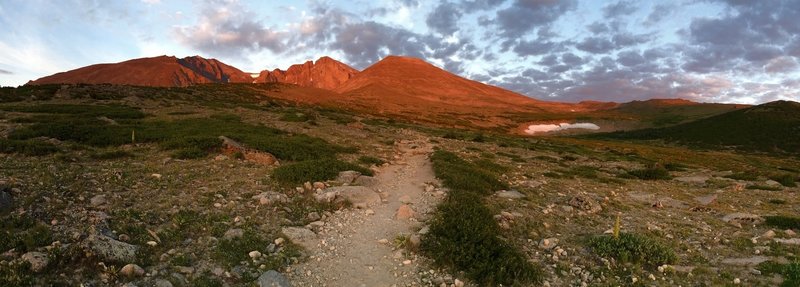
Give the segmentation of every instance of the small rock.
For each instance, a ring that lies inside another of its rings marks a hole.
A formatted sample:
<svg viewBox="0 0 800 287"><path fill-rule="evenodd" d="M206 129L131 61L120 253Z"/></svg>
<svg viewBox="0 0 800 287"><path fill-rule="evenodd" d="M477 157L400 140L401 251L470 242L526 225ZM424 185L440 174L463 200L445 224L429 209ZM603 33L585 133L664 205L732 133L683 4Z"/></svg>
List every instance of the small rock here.
<svg viewBox="0 0 800 287"><path fill-rule="evenodd" d="M408 195L404 195L398 198L398 199L401 203L406 204L408 204L412 202L411 197Z"/></svg>
<svg viewBox="0 0 800 287"><path fill-rule="evenodd" d="M289 282L286 277L274 270L270 270L261 274L258 278L257 283L259 287L290 287L292 286Z"/></svg>
<svg viewBox="0 0 800 287"><path fill-rule="evenodd" d="M418 234L423 235L428 234L430 230L430 227L426 225L427 226L423 226L418 232Z"/></svg>
<svg viewBox="0 0 800 287"><path fill-rule="evenodd" d="M399 207L395 215L395 218L403 220L411 219L415 216L415 212L409 205L405 204Z"/></svg>
<svg viewBox="0 0 800 287"><path fill-rule="evenodd" d="M389 240L384 238L379 240L378 239L378 243L383 244L388 244L389 242Z"/></svg>
<svg viewBox="0 0 800 287"><path fill-rule="evenodd" d="M314 189L316 190L317 189L322 189L326 188L325 183L321 182L315 182L312 184Z"/></svg>
<svg viewBox="0 0 800 287"><path fill-rule="evenodd" d="M158 245L159 244L155 241L148 241L145 243L149 246L154 247Z"/></svg>
<svg viewBox="0 0 800 287"><path fill-rule="evenodd" d="M761 238L770 239L772 238L777 234L772 230L771 229L765 232L765 233L761 235Z"/></svg>
<svg viewBox="0 0 800 287"><path fill-rule="evenodd" d="M405 260L401 263L404 265L410 265L412 262L412 260Z"/></svg>
<svg viewBox="0 0 800 287"><path fill-rule="evenodd" d="M375 214L374 210L370 209L368 209L365 211L365 215L373 215Z"/></svg>
<svg viewBox="0 0 800 287"><path fill-rule="evenodd" d="M135 264L127 264L120 269L120 274L126 277L132 278L135 277L139 277L143 275L144 275L145 271L143 268Z"/></svg>
<svg viewBox="0 0 800 287"><path fill-rule="evenodd" d="M244 230L239 228L234 228L236 229L230 229L225 232L223 236L223 239L229 240L236 239L243 237L244 233Z"/></svg>
<svg viewBox="0 0 800 287"><path fill-rule="evenodd" d="M734 284L739 285L741 282L742 281L738 278L735 278L733 281Z"/></svg>
<svg viewBox="0 0 800 287"><path fill-rule="evenodd" d="M303 188L307 191L313 191L314 189L312 183L307 181L303 184Z"/></svg>
<svg viewBox="0 0 800 287"><path fill-rule="evenodd" d="M261 252L257 251L252 251L248 253L248 256L253 259L256 259L262 256Z"/></svg>
<svg viewBox="0 0 800 287"><path fill-rule="evenodd" d="M47 267L49 263L49 259L47 254L39 252L29 252L22 255L21 258L24 261L30 263L30 270L35 273L41 272Z"/></svg>
<svg viewBox="0 0 800 287"><path fill-rule="evenodd" d="M224 161L229 159L229 157L225 155L219 154L221 155L217 155L214 159L216 161Z"/></svg>
<svg viewBox="0 0 800 287"><path fill-rule="evenodd" d="M454 282L455 287L464 287L465 283L462 281L458 279L455 279Z"/></svg>
<svg viewBox="0 0 800 287"><path fill-rule="evenodd" d="M97 207L105 204L107 201L104 195L96 195L90 199L90 205L94 207Z"/></svg>
<svg viewBox="0 0 800 287"><path fill-rule="evenodd" d="M511 199L521 199L526 197L525 195L515 190L503 190L495 192L495 196L502 198Z"/></svg>
<svg viewBox="0 0 800 287"><path fill-rule="evenodd" d="M778 182L773 180L768 180L764 183L769 186L780 186L782 185Z"/></svg>
<svg viewBox="0 0 800 287"><path fill-rule="evenodd" d="M252 197L254 199L258 200L260 205L268 205L280 203L285 203L289 201L289 197L282 193L272 191L268 191Z"/></svg>
<svg viewBox="0 0 800 287"><path fill-rule="evenodd" d="M708 205L712 203L717 199L717 195L715 194L708 194L710 195L695 197L695 200L702 205Z"/></svg>
<svg viewBox="0 0 800 287"><path fill-rule="evenodd" d="M174 266L175 270L182 274L190 274L194 273L195 269L193 267L181 266Z"/></svg>
<svg viewBox="0 0 800 287"><path fill-rule="evenodd" d="M285 239L280 237L276 239L275 238L274 243L275 245L280 246L285 242Z"/></svg>
<svg viewBox="0 0 800 287"><path fill-rule="evenodd" d="M310 221L317 221L321 219L320 214L316 212L312 212L308 214L306 218Z"/></svg>
<svg viewBox="0 0 800 287"><path fill-rule="evenodd" d="M157 173L153 173L152 175L151 173L151 177L155 178L156 179L161 179L162 177L162 175Z"/></svg>
<svg viewBox="0 0 800 287"><path fill-rule="evenodd" d="M657 279L654 274L649 274L648 278L653 281L655 281Z"/></svg>
<svg viewBox="0 0 800 287"><path fill-rule="evenodd" d="M558 238L554 238L550 237L552 238L546 238L541 240L538 245L539 248L547 250L552 249L558 244Z"/></svg>
<svg viewBox="0 0 800 287"><path fill-rule="evenodd" d="M435 190L435 186L430 184L426 184L425 187L425 192L433 192Z"/></svg>
<svg viewBox="0 0 800 287"><path fill-rule="evenodd" d="M788 229L784 231L785 235L786 235L790 237L794 237L796 234L797 233L790 229Z"/></svg>
<svg viewBox="0 0 800 287"><path fill-rule="evenodd" d="M784 239L778 238L773 240L775 241L775 242L784 244L795 245L800 245L800 238L796 238Z"/></svg>
<svg viewBox="0 0 800 287"><path fill-rule="evenodd" d="M763 222L763 218L757 215L746 213L736 212L738 213L733 213L725 215L722 220L731 224L735 226L740 227L743 225L747 225L756 224Z"/></svg>
<svg viewBox="0 0 800 287"><path fill-rule="evenodd" d="M411 247L415 249L419 247L421 243L421 239L419 235L414 234L409 237L409 243Z"/></svg>

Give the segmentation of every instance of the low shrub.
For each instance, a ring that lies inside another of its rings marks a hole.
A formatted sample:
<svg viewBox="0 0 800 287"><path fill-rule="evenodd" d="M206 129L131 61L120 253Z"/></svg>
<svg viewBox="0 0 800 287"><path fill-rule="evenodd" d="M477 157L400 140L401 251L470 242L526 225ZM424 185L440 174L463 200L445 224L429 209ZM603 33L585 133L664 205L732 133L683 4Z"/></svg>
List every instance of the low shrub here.
<svg viewBox="0 0 800 287"><path fill-rule="evenodd" d="M780 186L763 185L759 184L754 184L756 185L749 185L745 188L751 190L759 190L774 191L778 191L782 190L782 187Z"/></svg>
<svg viewBox="0 0 800 287"><path fill-rule="evenodd" d="M453 189L478 192L484 194L489 194L494 191L508 188L508 185L498 180L497 175L484 169L480 168L474 164L460 158L456 155L450 152L439 150L434 152L431 158L436 176L443 181L446 186Z"/></svg>
<svg viewBox="0 0 800 287"><path fill-rule="evenodd" d="M754 181L758 180L758 173L754 172L737 172L739 173L735 173L728 175L722 177L738 180L750 181Z"/></svg>
<svg viewBox="0 0 800 287"><path fill-rule="evenodd" d="M353 170L365 175L373 175L372 171L361 166L331 158L323 158L323 159L303 161L289 164L282 165L273 171L273 178L279 182L285 184L297 184L309 181L324 181L334 179L342 171Z"/></svg>
<svg viewBox="0 0 800 287"><path fill-rule="evenodd" d="M611 257L623 262L639 263L651 266L673 263L678 259L673 250L652 238L643 235L631 233L620 233L618 238L606 235L592 237L589 241L589 245L594 253L602 257Z"/></svg>
<svg viewBox="0 0 800 287"><path fill-rule="evenodd" d="M482 204L482 200L476 192L453 190L442 204L438 207L434 217L431 221L430 232L422 242L422 251L439 265L456 269L462 271L471 279L482 286L510 285L514 284L540 282L543 273L535 266L526 260L525 256L508 243L498 237L500 230L489 209Z"/></svg>
<svg viewBox="0 0 800 287"><path fill-rule="evenodd" d="M786 264L782 264L772 261L767 261L761 263L757 265L756 269L765 275L779 274L783 276L784 282L779 286L784 287L793 287L800 286L800 261L796 261Z"/></svg>
<svg viewBox="0 0 800 287"><path fill-rule="evenodd" d="M52 243L52 233L47 225L39 223L33 219L24 215L18 215L12 214L3 217L0 223L0 252L4 252L13 248L18 252L23 252L34 250L39 247L47 246Z"/></svg>
<svg viewBox="0 0 800 287"><path fill-rule="evenodd" d="M796 176L786 173L788 174L783 174L773 175L769 177L771 179L777 182L786 187L797 187L797 185L795 181L796 180Z"/></svg>
<svg viewBox="0 0 800 287"><path fill-rule="evenodd" d="M105 160L116 159L125 158L129 158L134 157L134 154L128 151L120 150L114 150L112 151L108 151L91 154L91 157L95 159Z"/></svg>
<svg viewBox="0 0 800 287"><path fill-rule="evenodd" d="M377 158L369 156L362 156L358 158L358 162L363 164L370 165L374 165L378 166L384 164L385 162L384 160Z"/></svg>
<svg viewBox="0 0 800 287"><path fill-rule="evenodd" d="M668 170L662 166L658 165L655 165L650 167L642 169L628 171L627 174L633 177L644 180L668 180L672 178Z"/></svg>
<svg viewBox="0 0 800 287"><path fill-rule="evenodd" d="M770 226L782 229L791 229L800 230L800 218L796 217L787 216L779 215L773 216L764 216L765 222L764 224Z"/></svg>

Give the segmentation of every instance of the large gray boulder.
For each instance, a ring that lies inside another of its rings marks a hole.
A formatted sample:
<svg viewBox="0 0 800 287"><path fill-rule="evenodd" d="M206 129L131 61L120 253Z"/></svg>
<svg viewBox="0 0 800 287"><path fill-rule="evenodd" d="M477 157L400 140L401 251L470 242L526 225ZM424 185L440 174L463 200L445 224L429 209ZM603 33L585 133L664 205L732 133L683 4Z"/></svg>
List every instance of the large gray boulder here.
<svg viewBox="0 0 800 287"><path fill-rule="evenodd" d="M119 241L101 234L91 234L83 243L84 247L93 254L106 261L117 262L136 262L136 255L139 248L140 247Z"/></svg>

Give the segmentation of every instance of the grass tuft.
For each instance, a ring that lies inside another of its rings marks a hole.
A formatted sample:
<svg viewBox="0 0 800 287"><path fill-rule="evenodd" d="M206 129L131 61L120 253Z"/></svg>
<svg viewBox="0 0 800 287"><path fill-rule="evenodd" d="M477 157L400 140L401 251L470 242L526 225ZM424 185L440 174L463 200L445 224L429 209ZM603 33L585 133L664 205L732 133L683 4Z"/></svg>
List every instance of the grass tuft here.
<svg viewBox="0 0 800 287"><path fill-rule="evenodd" d="M497 175L459 157L453 153L445 151L438 150L430 157L434 164L434 170L438 178L442 180L446 186L454 189L477 192L483 194L489 194L494 191L508 188L508 185L498 180Z"/></svg>
<svg viewBox="0 0 800 287"><path fill-rule="evenodd" d="M774 227L782 229L791 229L800 230L800 218L796 217L787 216L779 215L773 216L765 216L765 225Z"/></svg>
<svg viewBox="0 0 800 287"><path fill-rule="evenodd" d="M59 148L52 144L44 141L35 140L31 139L27 140L18 140L0 139L0 153L4 153L8 154L17 153L28 156L42 156L58 152Z"/></svg>
<svg viewBox="0 0 800 287"><path fill-rule="evenodd" d="M342 171L352 170L357 171L364 175L373 175L372 171L358 165L331 158L325 158L327 159L311 160L282 165L274 170L273 174L273 178L279 182L285 184L297 184L309 181L324 181L334 179Z"/></svg>
<svg viewBox="0 0 800 287"><path fill-rule="evenodd" d="M668 170L662 166L658 165L653 166L642 169L628 171L627 175L640 179L645 180L668 180L672 178Z"/></svg>
<svg viewBox="0 0 800 287"><path fill-rule="evenodd" d="M641 263L650 266L655 266L673 263L678 259L673 250L652 238L643 235L631 233L620 233L618 238L603 235L592 237L589 241L589 245L595 254L602 257L611 257L623 262Z"/></svg>

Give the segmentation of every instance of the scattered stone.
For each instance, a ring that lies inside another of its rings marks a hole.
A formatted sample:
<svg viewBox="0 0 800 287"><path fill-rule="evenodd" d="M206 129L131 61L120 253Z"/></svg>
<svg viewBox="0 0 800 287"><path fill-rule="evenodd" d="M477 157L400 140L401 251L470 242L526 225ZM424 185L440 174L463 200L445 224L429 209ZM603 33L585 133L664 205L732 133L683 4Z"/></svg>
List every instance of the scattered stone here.
<svg viewBox="0 0 800 287"><path fill-rule="evenodd" d="M49 263L49 259L47 254L39 252L29 252L22 255L21 258L24 261L30 264L30 270L35 273L41 272L47 267Z"/></svg>
<svg viewBox="0 0 800 287"><path fill-rule="evenodd" d="M151 173L151 177L155 178L156 179L161 179L162 177L162 175L157 173L153 173L152 175Z"/></svg>
<svg viewBox="0 0 800 287"><path fill-rule="evenodd" d="M339 173L336 179L336 181L342 184L347 184L345 185L352 184L360 175L361 177L361 173L357 171L351 171L343 171Z"/></svg>
<svg viewBox="0 0 800 287"><path fill-rule="evenodd" d="M401 263L404 265L410 265L412 262L412 260L405 260Z"/></svg>
<svg viewBox="0 0 800 287"><path fill-rule="evenodd" d="M408 243L409 243L411 248L415 249L419 247L421 243L421 239L419 235L414 234L414 235L409 236L409 240Z"/></svg>
<svg viewBox="0 0 800 287"><path fill-rule="evenodd" d="M788 229L784 231L785 235L786 235L790 237L794 237L796 234L797 233L790 229Z"/></svg>
<svg viewBox="0 0 800 287"><path fill-rule="evenodd" d="M379 240L378 239L378 243L383 244L388 244L389 242L389 240L384 238Z"/></svg>
<svg viewBox="0 0 800 287"><path fill-rule="evenodd" d="M138 265L134 264L127 264L120 269L120 274L126 277L132 278L135 277L139 277L143 275L144 275L145 271L143 268Z"/></svg>
<svg viewBox="0 0 800 287"><path fill-rule="evenodd" d="M163 279L155 279L154 283L154 287L173 287L173 285L170 281Z"/></svg>
<svg viewBox="0 0 800 287"><path fill-rule="evenodd" d="M395 215L395 218L398 219L405 220L413 218L415 216L415 212L409 205L405 204L399 207Z"/></svg>
<svg viewBox="0 0 800 287"><path fill-rule="evenodd" d="M285 277L280 273L274 270L270 270L261 274L258 278L257 283L259 287L290 287L292 286L289 282L286 277Z"/></svg>
<svg viewBox="0 0 800 287"><path fill-rule="evenodd" d="M312 191L314 190L313 186L311 182L306 181L303 185L303 188L307 191Z"/></svg>
<svg viewBox="0 0 800 287"><path fill-rule="evenodd" d="M380 195L370 188L361 186L340 186L336 187L331 187L321 191L315 195L318 201L331 202L332 197L335 201L349 201L356 208L366 209L368 207L381 202Z"/></svg>
<svg viewBox="0 0 800 287"><path fill-rule="evenodd" d="M764 183L769 186L780 186L782 185L778 182L773 180L768 180Z"/></svg>
<svg viewBox="0 0 800 287"><path fill-rule="evenodd" d="M428 234L430 230L430 227L426 225L427 226L423 226L418 232L418 234L423 235Z"/></svg>
<svg viewBox="0 0 800 287"><path fill-rule="evenodd" d="M221 155L217 155L214 159L216 161L225 161L229 159L229 157L225 155L219 154Z"/></svg>
<svg viewBox="0 0 800 287"><path fill-rule="evenodd" d="M722 220L740 228L744 225L748 225L757 224L763 222L763 218L757 215L746 213L736 212L738 213L733 213L723 216Z"/></svg>
<svg viewBox="0 0 800 287"><path fill-rule="evenodd" d="M274 243L275 245L280 246L285 242L285 239L281 237L280 237L276 239L275 238Z"/></svg>
<svg viewBox="0 0 800 287"><path fill-rule="evenodd" d="M195 269L193 267L181 266L174 266L175 270L182 274L190 274L194 273Z"/></svg>
<svg viewBox="0 0 800 287"><path fill-rule="evenodd" d="M236 229L230 229L225 232L223 236L223 239L230 240L241 238L242 238L244 234L244 230L239 228L234 228Z"/></svg>
<svg viewBox="0 0 800 287"><path fill-rule="evenodd" d="M539 248L547 250L552 249L558 244L558 238L545 238L540 241L538 245Z"/></svg>
<svg viewBox="0 0 800 287"><path fill-rule="evenodd" d="M715 194L710 194L703 196L695 197L695 200L700 204L706 206L704 205L708 205L712 203L717 200L717 195Z"/></svg>
<svg viewBox="0 0 800 287"><path fill-rule="evenodd" d="M321 182L314 182L312 185L314 189L315 190L319 189L323 189L327 187L326 186L325 183Z"/></svg>
<svg viewBox="0 0 800 287"><path fill-rule="evenodd" d="M307 249L313 249L316 245L316 234L312 231L308 229L300 227L285 227L281 229L283 235L292 242L298 244Z"/></svg>
<svg viewBox="0 0 800 287"><path fill-rule="evenodd" d="M367 216L373 215L375 214L374 210L370 209L368 209L365 211L365 215L369 215Z"/></svg>
<svg viewBox="0 0 800 287"><path fill-rule="evenodd" d="M288 196L282 193L272 191L268 191L252 197L254 199L258 200L260 205L271 205L279 203L285 203L289 201Z"/></svg>
<svg viewBox="0 0 800 287"><path fill-rule="evenodd" d="M248 253L248 256L253 259L256 259L262 256L261 252L257 251L252 251Z"/></svg>
<svg viewBox="0 0 800 287"><path fill-rule="evenodd" d="M431 184L426 184L425 187L425 192L433 192L435 190L435 186Z"/></svg>
<svg viewBox="0 0 800 287"><path fill-rule="evenodd" d="M602 210L602 207L594 200L584 195L578 195L571 198L568 204L578 209L590 214L598 212Z"/></svg>
<svg viewBox="0 0 800 287"><path fill-rule="evenodd" d="M733 281L734 284L739 285L741 282L742 281L738 278L735 278Z"/></svg>
<svg viewBox="0 0 800 287"><path fill-rule="evenodd" d="M96 195L90 199L90 205L93 207L97 207L103 205L107 202L105 195Z"/></svg>
<svg viewBox="0 0 800 287"><path fill-rule="evenodd" d="M495 192L495 196L502 198L511 199L521 199L526 197L525 195L515 190L503 190Z"/></svg>
<svg viewBox="0 0 800 287"><path fill-rule="evenodd" d="M404 195L398 198L398 199L401 203L406 204L408 204L412 202L411 197L408 195Z"/></svg>
<svg viewBox="0 0 800 287"><path fill-rule="evenodd" d="M455 287L464 287L465 283L462 281L458 279L455 279L454 282Z"/></svg>
<svg viewBox="0 0 800 287"><path fill-rule="evenodd" d="M761 235L761 238L770 239L772 238L777 234L772 230L771 229L765 232L765 233Z"/></svg>
<svg viewBox="0 0 800 287"><path fill-rule="evenodd" d="M120 262L136 262L136 255L139 247L127 243L121 242L101 234L91 234L83 243L84 247L93 254L105 261Z"/></svg>
<svg viewBox="0 0 800 287"><path fill-rule="evenodd" d="M155 241L148 241L145 243L149 246L154 247L158 245L159 244Z"/></svg>

